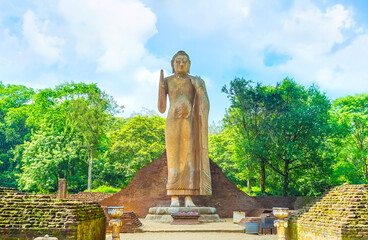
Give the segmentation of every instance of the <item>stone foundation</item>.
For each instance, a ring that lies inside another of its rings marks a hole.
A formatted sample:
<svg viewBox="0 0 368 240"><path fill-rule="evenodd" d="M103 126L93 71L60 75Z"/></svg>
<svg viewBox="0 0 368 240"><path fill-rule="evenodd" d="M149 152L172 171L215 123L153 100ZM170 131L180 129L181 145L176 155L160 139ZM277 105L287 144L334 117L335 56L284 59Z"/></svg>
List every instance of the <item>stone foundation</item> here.
<svg viewBox="0 0 368 240"><path fill-rule="evenodd" d="M216 209L211 207L153 207L149 209L149 215L148 213L145 219L148 220L165 223L171 223L173 220L171 214L182 212L198 212L200 215L198 221L203 223L214 222L221 222L223 221L216 212Z"/></svg>
<svg viewBox="0 0 368 240"><path fill-rule="evenodd" d="M292 216L289 220L289 226L287 229L287 239L292 240L349 240L368 239L368 185L344 185L342 186L336 187L325 193L321 200L299 212L297 215Z"/></svg>

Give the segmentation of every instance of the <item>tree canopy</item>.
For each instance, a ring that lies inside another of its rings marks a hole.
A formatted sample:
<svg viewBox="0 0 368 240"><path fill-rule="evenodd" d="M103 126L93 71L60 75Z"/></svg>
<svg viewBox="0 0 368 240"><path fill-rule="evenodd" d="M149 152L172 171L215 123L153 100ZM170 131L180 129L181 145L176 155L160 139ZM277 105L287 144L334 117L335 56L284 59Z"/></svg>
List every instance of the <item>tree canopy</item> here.
<svg viewBox="0 0 368 240"><path fill-rule="evenodd" d="M222 169L228 178L244 191L253 195L321 195L326 188L345 183L368 183L368 168L367 164L368 144L368 94L341 97L332 101L314 85L306 88L288 77L273 86L237 78L223 88L223 92L229 97L230 105L221 123L210 126L209 139L209 155ZM52 193L57 191L58 178L66 178L68 182L68 192L73 193L90 189L102 189L115 191L128 185L139 169L158 158L165 151L165 119L156 115L151 111L126 118L119 117L122 108L95 84L75 83L66 83L50 88L36 90L22 85L5 85L0 82L0 186L17 188L22 191L45 193Z"/></svg>

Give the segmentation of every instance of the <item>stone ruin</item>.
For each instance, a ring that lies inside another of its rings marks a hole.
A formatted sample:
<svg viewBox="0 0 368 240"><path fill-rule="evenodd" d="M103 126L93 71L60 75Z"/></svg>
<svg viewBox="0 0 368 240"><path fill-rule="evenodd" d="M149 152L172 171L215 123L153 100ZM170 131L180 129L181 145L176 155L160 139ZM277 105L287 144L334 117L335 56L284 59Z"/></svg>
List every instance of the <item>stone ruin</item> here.
<svg viewBox="0 0 368 240"><path fill-rule="evenodd" d="M104 240L106 237L106 219L103 210L98 203L88 202L90 203L55 199L50 196L27 194L18 192L13 189L0 187L0 239L17 240L26 240L47 235L51 237L55 237L60 240L64 239L93 240Z"/></svg>
<svg viewBox="0 0 368 240"><path fill-rule="evenodd" d="M326 192L319 201L301 211L297 214L290 217L287 239L292 240L349 240L368 239L368 185L343 185L330 189L332 190Z"/></svg>

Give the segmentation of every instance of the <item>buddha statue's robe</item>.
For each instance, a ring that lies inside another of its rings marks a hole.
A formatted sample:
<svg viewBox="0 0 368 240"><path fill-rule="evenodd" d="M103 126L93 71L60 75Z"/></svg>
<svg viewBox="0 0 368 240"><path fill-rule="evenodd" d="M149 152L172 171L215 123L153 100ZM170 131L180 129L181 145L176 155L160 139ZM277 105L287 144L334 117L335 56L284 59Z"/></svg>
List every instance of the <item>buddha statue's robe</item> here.
<svg viewBox="0 0 368 240"><path fill-rule="evenodd" d="M208 152L208 124L209 102L205 86L204 81L198 77L194 77L187 74L176 74L165 78L161 77L159 91L159 110L164 112L166 108L166 96L169 96L170 105L166 122L165 134L168 172L167 195L212 195L210 170Z"/></svg>

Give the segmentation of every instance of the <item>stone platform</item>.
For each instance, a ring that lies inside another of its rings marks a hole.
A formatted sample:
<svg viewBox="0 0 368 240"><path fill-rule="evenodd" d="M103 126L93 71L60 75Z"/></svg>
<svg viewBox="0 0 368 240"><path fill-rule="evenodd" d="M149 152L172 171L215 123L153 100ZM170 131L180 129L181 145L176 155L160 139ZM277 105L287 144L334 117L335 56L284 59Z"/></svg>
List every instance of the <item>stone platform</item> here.
<svg viewBox="0 0 368 240"><path fill-rule="evenodd" d="M202 223L195 225L172 225L167 223L163 223L152 221L145 219L139 219L143 224L143 233L190 233L188 232L198 233L202 232L203 233L245 233L245 227L243 227L233 223L231 218L227 218L225 219L221 219L221 222Z"/></svg>
<svg viewBox="0 0 368 240"><path fill-rule="evenodd" d="M210 207L151 207L145 219L157 222L166 223L171 223L173 220L171 214L175 213L184 212L197 212L201 215L200 216L198 220L202 223L219 222L223 222L223 221L216 212L216 208Z"/></svg>

